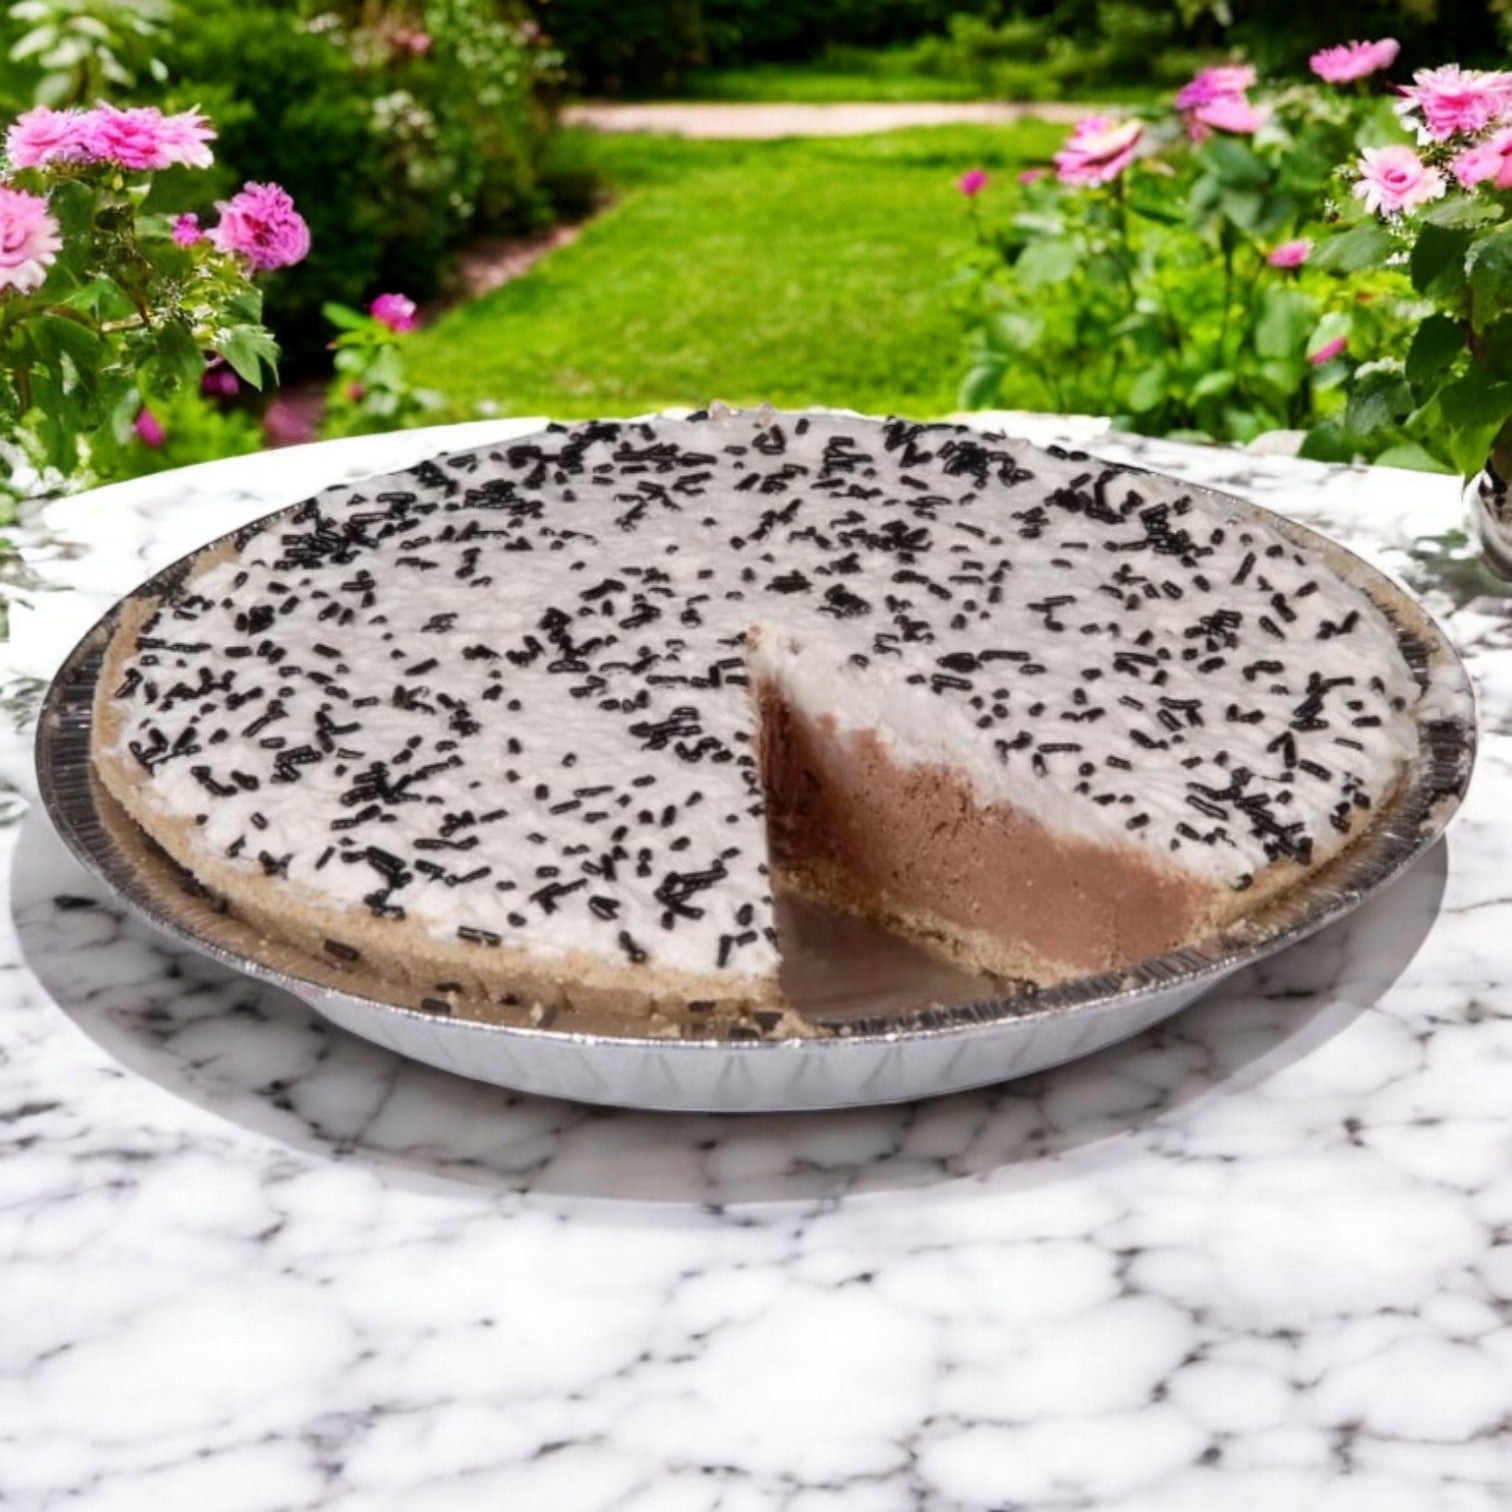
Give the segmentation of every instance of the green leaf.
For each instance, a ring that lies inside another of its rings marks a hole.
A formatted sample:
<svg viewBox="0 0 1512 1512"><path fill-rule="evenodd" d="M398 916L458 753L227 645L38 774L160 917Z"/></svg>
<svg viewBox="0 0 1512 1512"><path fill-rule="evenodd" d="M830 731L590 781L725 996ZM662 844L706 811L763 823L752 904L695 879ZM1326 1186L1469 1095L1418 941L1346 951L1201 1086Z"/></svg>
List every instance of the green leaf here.
<svg viewBox="0 0 1512 1512"><path fill-rule="evenodd" d="M72 363L77 377L83 387L90 390L95 387L98 370L106 355L105 341L91 326L62 316L43 314L36 317L33 323L33 336L40 349L56 355L66 355Z"/></svg>
<svg viewBox="0 0 1512 1512"><path fill-rule="evenodd" d="M988 407L997 396L1000 384L1007 365L1001 361L979 361L968 373L961 386L958 402L963 409L978 409Z"/></svg>
<svg viewBox="0 0 1512 1512"><path fill-rule="evenodd" d="M1418 238L1411 251L1409 263L1413 287L1421 294L1447 301L1453 299L1464 286L1466 254L1472 239L1469 230L1445 228L1429 224L1421 227Z"/></svg>
<svg viewBox="0 0 1512 1512"><path fill-rule="evenodd" d="M179 385L197 385L203 373L204 361L200 348L190 329L179 321L169 320L158 327L154 334L154 353L162 387L169 388Z"/></svg>
<svg viewBox="0 0 1512 1512"><path fill-rule="evenodd" d="M1443 375L1466 347L1466 333L1461 323L1443 314L1435 313L1424 319L1414 335L1406 356L1405 375L1414 388L1421 388Z"/></svg>
<svg viewBox="0 0 1512 1512"><path fill-rule="evenodd" d="M1356 383L1349 396L1345 419L1346 426L1356 436L1367 437L1376 432L1394 426L1413 409L1413 398L1410 387L1396 371L1378 369L1358 375Z"/></svg>
<svg viewBox="0 0 1512 1512"><path fill-rule="evenodd" d="M1072 242L1063 240L1046 240L1030 244L1014 265L1014 273L1025 288L1037 288L1063 282L1073 274L1079 261L1078 251Z"/></svg>
<svg viewBox="0 0 1512 1512"><path fill-rule="evenodd" d="M1384 227L1374 221L1363 221L1321 243L1310 259L1313 266L1341 273L1352 273L1383 266L1388 258L1397 248L1397 240Z"/></svg>
<svg viewBox="0 0 1512 1512"><path fill-rule="evenodd" d="M1453 471L1442 458L1434 455L1417 442L1404 442L1392 446L1379 453L1373 460L1376 465L1440 473Z"/></svg>
<svg viewBox="0 0 1512 1512"><path fill-rule="evenodd" d="M1316 320L1316 307L1312 299L1296 288L1272 286L1264 290L1253 332L1255 350L1264 359L1283 359L1293 357L1301 353Z"/></svg>
<svg viewBox="0 0 1512 1512"><path fill-rule="evenodd" d="M1136 414L1147 414L1159 408L1166 401L1169 376L1165 363L1155 363L1143 369L1130 387L1128 401L1131 411Z"/></svg>
<svg viewBox="0 0 1512 1512"><path fill-rule="evenodd" d="M347 306L334 302L327 302L322 305L322 314L327 321L343 330L356 330L364 328L369 324L370 318Z"/></svg>
<svg viewBox="0 0 1512 1512"><path fill-rule="evenodd" d="M1247 146L1237 138L1225 136L1214 136L1202 150L1201 154L1214 174L1227 185L1253 187L1263 183L1269 178L1269 170L1261 159Z"/></svg>
<svg viewBox="0 0 1512 1512"><path fill-rule="evenodd" d="M1477 227L1501 219L1500 208L1485 198L1462 195L1453 195L1422 213L1421 220L1426 224L1449 229L1459 229Z"/></svg>
<svg viewBox="0 0 1512 1512"><path fill-rule="evenodd" d="M277 344L268 333L256 327L234 327L220 343L219 351L237 374L254 388L261 390L264 366L276 375Z"/></svg>
<svg viewBox="0 0 1512 1512"><path fill-rule="evenodd" d="M1478 240L1470 247L1467 259L1469 283L1477 325L1482 323L1482 311L1487 320L1506 310L1512 302L1512 225L1505 226Z"/></svg>
<svg viewBox="0 0 1512 1512"><path fill-rule="evenodd" d="M1198 401L1221 397L1232 391L1236 382L1235 374L1224 368L1203 373L1192 389L1192 398Z"/></svg>

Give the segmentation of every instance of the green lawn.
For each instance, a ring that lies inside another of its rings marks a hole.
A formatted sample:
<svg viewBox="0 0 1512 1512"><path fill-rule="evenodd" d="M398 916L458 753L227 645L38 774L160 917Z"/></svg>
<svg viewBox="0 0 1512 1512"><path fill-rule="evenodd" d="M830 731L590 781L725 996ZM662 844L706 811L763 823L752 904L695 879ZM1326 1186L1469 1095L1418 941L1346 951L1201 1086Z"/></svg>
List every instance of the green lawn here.
<svg viewBox="0 0 1512 1512"><path fill-rule="evenodd" d="M448 314L412 341L414 379L465 403L491 399L506 413L547 413L569 418L708 403L828 404L929 416L953 409L967 346L948 284L971 246L967 212L953 181L967 167L984 166L1005 179L1026 162L1043 161L1064 136L1064 128L1029 121L1011 128L941 127L850 138L751 143L689 142L653 137L603 137L593 147L617 199L573 244L547 257L524 277Z"/></svg>

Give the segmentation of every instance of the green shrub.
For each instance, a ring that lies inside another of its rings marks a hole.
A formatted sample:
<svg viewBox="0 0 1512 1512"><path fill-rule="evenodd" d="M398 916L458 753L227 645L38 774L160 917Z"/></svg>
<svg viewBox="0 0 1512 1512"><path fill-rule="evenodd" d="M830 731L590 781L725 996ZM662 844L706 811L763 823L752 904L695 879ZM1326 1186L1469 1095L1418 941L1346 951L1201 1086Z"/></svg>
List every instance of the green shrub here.
<svg viewBox="0 0 1512 1512"><path fill-rule="evenodd" d="M550 220L554 209L538 178L552 123L542 97L554 77L555 62L508 7L487 0L424 0L415 19L360 6L326 8L306 24L291 5L203 0L163 49L174 102L203 104L221 128L216 152L227 188L245 179L278 181L292 194L311 224L312 254L299 269L282 276L270 304L289 368L306 371L322 360L326 337L319 311L329 302L359 306L388 288L425 300L441 286L449 250L473 235L531 230Z"/></svg>

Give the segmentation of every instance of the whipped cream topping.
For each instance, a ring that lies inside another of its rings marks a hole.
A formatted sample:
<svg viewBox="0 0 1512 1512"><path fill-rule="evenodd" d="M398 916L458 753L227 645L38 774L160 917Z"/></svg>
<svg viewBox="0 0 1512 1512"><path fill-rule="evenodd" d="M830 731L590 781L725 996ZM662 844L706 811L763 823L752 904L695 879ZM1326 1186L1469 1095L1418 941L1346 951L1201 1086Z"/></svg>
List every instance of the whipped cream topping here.
<svg viewBox="0 0 1512 1512"><path fill-rule="evenodd" d="M188 577L144 627L116 695L126 708L122 748L139 766L159 809L192 819L205 852L382 918L406 918L480 949L510 943L547 955L571 950L688 971L760 976L775 970L776 952L750 675L777 678L792 701L843 729L876 729L902 762L942 762L965 774L985 803L1006 802L1058 829L1138 850L1224 887L1245 889L1271 861L1315 862L1343 845L1416 749L1415 683L1380 612L1315 558L1175 481L956 427L772 412L568 426L327 492L242 533L238 557Z"/></svg>

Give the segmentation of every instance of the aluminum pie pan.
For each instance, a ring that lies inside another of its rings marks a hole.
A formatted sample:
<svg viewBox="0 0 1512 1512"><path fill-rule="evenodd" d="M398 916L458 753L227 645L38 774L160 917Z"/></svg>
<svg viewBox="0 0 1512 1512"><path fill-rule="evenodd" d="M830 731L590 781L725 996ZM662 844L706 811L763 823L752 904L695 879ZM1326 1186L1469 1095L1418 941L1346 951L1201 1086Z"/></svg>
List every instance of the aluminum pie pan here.
<svg viewBox="0 0 1512 1512"><path fill-rule="evenodd" d="M299 507L289 506L197 550L148 579L102 617L71 652L49 687L37 728L36 753L41 799L65 844L131 911L175 940L254 978L293 992L333 1023L410 1058L502 1087L579 1101L663 1111L794 1112L903 1101L1007 1081L1091 1053L1161 1022L1248 964L1288 947L1340 918L1395 880L1436 842L1464 799L1476 752L1476 708L1469 675L1441 628L1407 591L1354 554L1321 534L1234 496L1189 486L1230 514L1276 530L1368 596L1393 624L1404 657L1425 691L1417 706L1421 747L1388 811L1349 850L1215 940L1045 990L1003 994L1000 984L947 967L876 928L809 905L790 905L783 916L785 986L796 1007L826 1033L807 1038L662 1037L626 1021L564 1026L489 1021L424 1011L378 980L361 978L267 940L232 915L127 819L93 774L89 749L91 710L104 651L128 603L170 591L202 553L239 539Z"/></svg>

